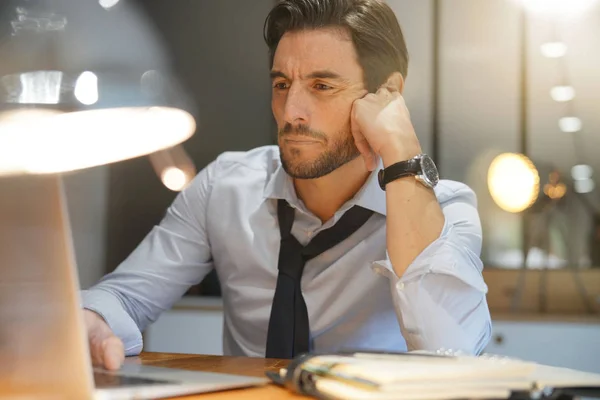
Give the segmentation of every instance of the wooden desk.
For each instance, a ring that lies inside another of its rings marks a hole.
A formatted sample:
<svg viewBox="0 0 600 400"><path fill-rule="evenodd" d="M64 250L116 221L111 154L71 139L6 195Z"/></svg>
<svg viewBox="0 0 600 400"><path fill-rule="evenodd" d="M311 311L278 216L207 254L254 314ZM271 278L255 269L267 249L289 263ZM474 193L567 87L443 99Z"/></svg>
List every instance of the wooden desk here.
<svg viewBox="0 0 600 400"><path fill-rule="evenodd" d="M146 365L161 367L200 371L225 373L261 377L265 377L264 371L277 371L281 368L285 368L288 363L288 360L281 360L256 358L210 356L181 354L159 353L142 353L139 357L127 358L126 363L140 363ZM268 386L183 397L179 399L192 400L231 400L235 399L244 400L295 399L306 398L294 394L277 386L269 384Z"/></svg>

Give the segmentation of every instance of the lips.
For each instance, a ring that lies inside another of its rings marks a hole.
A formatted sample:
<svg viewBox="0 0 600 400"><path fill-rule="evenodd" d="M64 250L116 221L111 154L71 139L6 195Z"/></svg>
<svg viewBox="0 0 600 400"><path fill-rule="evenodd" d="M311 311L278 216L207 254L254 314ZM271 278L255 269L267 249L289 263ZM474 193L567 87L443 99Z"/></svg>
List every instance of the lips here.
<svg viewBox="0 0 600 400"><path fill-rule="evenodd" d="M315 144L319 143L318 141L310 140L302 140L286 139L285 141L289 143L296 144Z"/></svg>
<svg viewBox="0 0 600 400"><path fill-rule="evenodd" d="M319 142L320 141L314 139L303 137L286 137L288 138L284 138L284 141L289 143L292 144L301 144L299 145L308 144L318 144Z"/></svg>

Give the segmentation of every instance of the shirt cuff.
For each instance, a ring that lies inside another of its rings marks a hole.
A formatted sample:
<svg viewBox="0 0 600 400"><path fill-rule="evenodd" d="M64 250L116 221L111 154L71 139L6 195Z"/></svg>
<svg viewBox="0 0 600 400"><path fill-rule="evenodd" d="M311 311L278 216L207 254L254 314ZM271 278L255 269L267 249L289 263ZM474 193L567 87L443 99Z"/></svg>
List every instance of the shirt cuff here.
<svg viewBox="0 0 600 400"><path fill-rule="evenodd" d="M134 356L139 354L143 347L143 341L141 333L139 329L133 320L125 310L118 298L109 292L99 289L94 289L90 290L85 290L81 292L81 306L98 314L104 319L115 335L123 341L126 356Z"/></svg>

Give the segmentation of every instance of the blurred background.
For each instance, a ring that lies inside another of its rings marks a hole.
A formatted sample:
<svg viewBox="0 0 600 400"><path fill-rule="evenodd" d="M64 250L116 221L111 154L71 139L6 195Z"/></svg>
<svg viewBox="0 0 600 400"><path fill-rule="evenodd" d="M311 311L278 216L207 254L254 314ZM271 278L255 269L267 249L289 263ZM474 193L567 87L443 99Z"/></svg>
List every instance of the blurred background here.
<svg viewBox="0 0 600 400"><path fill-rule="evenodd" d="M434 157L443 178L464 181L477 192L484 236L482 256L486 269L484 275L489 288L488 300L494 321L494 333L488 351L553 364L600 372L600 186L600 52L600 0L387 0L397 15L407 40L410 58L405 97L423 149ZM144 14L164 45L183 88L192 96L197 124L196 135L171 152L66 174L66 186L81 284L85 289L119 265L159 220L186 180L184 175L204 167L222 152L275 144L275 125L271 115L267 49L262 38L263 22L274 0L99 0L107 12L119 13L120 2L132 3ZM200 286L192 288L186 297L145 332L146 350L221 354L222 311L218 279L213 273ZM183 161L184 166L165 175L165 168Z"/></svg>

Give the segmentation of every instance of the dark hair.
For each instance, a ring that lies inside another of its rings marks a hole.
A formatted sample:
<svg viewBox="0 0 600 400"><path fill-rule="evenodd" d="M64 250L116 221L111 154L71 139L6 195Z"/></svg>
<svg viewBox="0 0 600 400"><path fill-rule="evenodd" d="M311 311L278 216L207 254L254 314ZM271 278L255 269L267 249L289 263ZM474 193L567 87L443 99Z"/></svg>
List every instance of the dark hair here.
<svg viewBox="0 0 600 400"><path fill-rule="evenodd" d="M274 7L266 18L264 29L264 38L269 48L270 67L272 67L276 49L282 37L286 32L331 27L339 27L345 29L349 32L358 55L358 60L363 70L366 88L371 92L376 91L378 87L382 85L393 72L400 72L406 79L408 67L408 53L403 34L396 17L391 8L382 0L281 0Z"/></svg>

